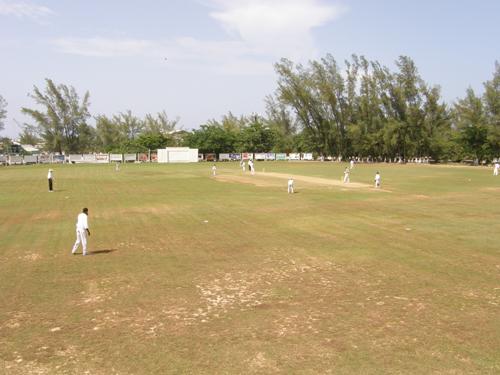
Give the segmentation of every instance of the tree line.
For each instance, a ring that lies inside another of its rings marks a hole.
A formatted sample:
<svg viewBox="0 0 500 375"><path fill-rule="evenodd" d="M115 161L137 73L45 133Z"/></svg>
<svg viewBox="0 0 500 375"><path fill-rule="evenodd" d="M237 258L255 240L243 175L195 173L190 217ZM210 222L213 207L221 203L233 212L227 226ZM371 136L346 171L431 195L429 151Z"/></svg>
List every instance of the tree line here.
<svg viewBox="0 0 500 375"><path fill-rule="evenodd" d="M229 112L219 120L211 119L193 131L178 131L179 118L171 120L165 111L139 118L129 110L112 116L98 115L94 117L95 125L90 124L90 96L87 91L81 98L73 87L47 80L44 91L35 86L30 95L38 109L26 108L20 110L34 122L22 124L21 143L33 144L42 143L46 151L72 153L95 152L140 152L170 146L185 146L197 148L203 153L256 152L312 152L325 156L389 158L400 157L404 159L427 156L435 160L491 160L500 156L500 64L496 61L492 79L484 83L484 93L478 96L470 87L462 98L451 104L444 103L439 86L428 85L420 75L414 61L406 56L398 57L394 70L361 56L353 55L341 68L332 55L303 65L284 59L275 64L277 87L274 93L265 98L266 110L264 115L251 114L238 117ZM0 130L3 129L7 103L0 95Z"/></svg>

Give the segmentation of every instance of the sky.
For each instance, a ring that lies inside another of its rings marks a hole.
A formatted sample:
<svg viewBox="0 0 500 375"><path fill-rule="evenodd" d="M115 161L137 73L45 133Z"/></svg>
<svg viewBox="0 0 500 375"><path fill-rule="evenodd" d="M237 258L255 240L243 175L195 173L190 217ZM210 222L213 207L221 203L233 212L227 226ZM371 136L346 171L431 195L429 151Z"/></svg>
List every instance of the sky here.
<svg viewBox="0 0 500 375"><path fill-rule="evenodd" d="M394 69L394 61L402 54L414 59L423 79L429 84L441 86L443 98L449 105L464 95L469 86L481 94L484 82L492 78L495 61L500 61L500 0L182 0L155 1L107 0L64 1L46 0L0 0L0 95L8 102L6 127L0 136L16 137L20 130L18 124L32 121L20 113L21 107L36 108L36 104L28 94L33 92L33 87L45 88L45 79L50 78L57 84L73 86L82 98L86 91L90 92L91 115L112 115L129 110L138 117L165 111L171 119L179 118L179 127L188 130L198 127L211 119L219 119L230 111L236 115L265 114L265 97L274 93L278 84L273 65L285 56L298 64L318 59L330 53L341 63L355 53Z"/></svg>

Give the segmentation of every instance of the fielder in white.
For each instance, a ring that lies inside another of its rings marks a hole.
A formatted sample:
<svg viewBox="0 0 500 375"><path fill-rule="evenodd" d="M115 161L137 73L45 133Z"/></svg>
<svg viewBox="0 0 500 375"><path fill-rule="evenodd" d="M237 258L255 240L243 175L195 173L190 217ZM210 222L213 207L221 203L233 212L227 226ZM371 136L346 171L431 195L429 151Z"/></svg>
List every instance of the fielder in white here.
<svg viewBox="0 0 500 375"><path fill-rule="evenodd" d="M497 161L494 165L494 169L493 174L494 176L498 176L500 167L500 163L498 162Z"/></svg>
<svg viewBox="0 0 500 375"><path fill-rule="evenodd" d="M345 183L349 183L350 181L350 171L349 167L346 167L344 172L344 176L343 181Z"/></svg>
<svg viewBox="0 0 500 375"><path fill-rule="evenodd" d="M77 218L76 229L76 240L72 250L72 254L75 254L81 243L83 250L83 255L87 255L87 235L90 236L90 232L88 226L88 208L83 208L82 213L79 214Z"/></svg>
<svg viewBox="0 0 500 375"><path fill-rule="evenodd" d="M288 180L288 194L293 194L294 192L294 181L292 177L291 176Z"/></svg>
<svg viewBox="0 0 500 375"><path fill-rule="evenodd" d="M354 159L351 159L350 162L350 169L353 169L354 167L354 163L355 165Z"/></svg>
<svg viewBox="0 0 500 375"><path fill-rule="evenodd" d="M215 176L216 176L216 172L217 168L215 164L212 166L212 175Z"/></svg>
<svg viewBox="0 0 500 375"><path fill-rule="evenodd" d="M378 171L377 170L375 177L375 188L379 188L381 183L381 177Z"/></svg>
<svg viewBox="0 0 500 375"><path fill-rule="evenodd" d="M241 167L243 172L245 172L245 162L243 159L240 163L240 167Z"/></svg>
<svg viewBox="0 0 500 375"><path fill-rule="evenodd" d="M254 164L252 160L249 160L249 165L252 176L253 175L255 174Z"/></svg>
<svg viewBox="0 0 500 375"><path fill-rule="evenodd" d="M48 182L49 192L53 192L53 182L54 180L53 169L49 169L47 177L48 178Z"/></svg>

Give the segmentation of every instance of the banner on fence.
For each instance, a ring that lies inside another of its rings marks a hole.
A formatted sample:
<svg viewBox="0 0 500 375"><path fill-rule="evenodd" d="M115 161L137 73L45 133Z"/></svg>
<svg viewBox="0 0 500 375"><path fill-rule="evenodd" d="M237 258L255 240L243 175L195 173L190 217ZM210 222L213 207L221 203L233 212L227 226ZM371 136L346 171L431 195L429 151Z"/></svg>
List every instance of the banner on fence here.
<svg viewBox="0 0 500 375"><path fill-rule="evenodd" d="M300 153L290 153L288 157L290 161L291 160L300 160Z"/></svg>
<svg viewBox="0 0 500 375"><path fill-rule="evenodd" d="M14 155L10 155L9 158L9 165L14 165L23 164L23 158L22 156Z"/></svg>
<svg viewBox="0 0 500 375"><path fill-rule="evenodd" d="M127 162L135 162L136 160L136 154L124 154L124 161Z"/></svg>
<svg viewBox="0 0 500 375"><path fill-rule="evenodd" d="M266 160L266 154L264 153L255 153L255 160Z"/></svg>
<svg viewBox="0 0 500 375"><path fill-rule="evenodd" d="M95 163L96 159L94 154L83 154L82 157L82 162L87 163Z"/></svg>
<svg viewBox="0 0 500 375"><path fill-rule="evenodd" d="M310 161L314 160L313 155L312 153L303 153L302 156L302 160Z"/></svg>
<svg viewBox="0 0 500 375"><path fill-rule="evenodd" d="M108 159L112 162L121 162L123 161L123 157L122 154L110 154L109 158L111 159Z"/></svg>
<svg viewBox="0 0 500 375"><path fill-rule="evenodd" d="M283 161L287 160L287 158L286 153L276 153L276 158L275 160L279 161Z"/></svg>
<svg viewBox="0 0 500 375"><path fill-rule="evenodd" d="M243 156L239 153L233 153L229 154L230 159L233 161L240 161L242 157Z"/></svg>
<svg viewBox="0 0 500 375"><path fill-rule="evenodd" d="M72 163L79 163L83 161L83 158L81 154L70 154L69 157L69 162Z"/></svg>
<svg viewBox="0 0 500 375"><path fill-rule="evenodd" d="M65 161L65 156L63 155L53 155L52 158L52 163L54 163L63 164Z"/></svg>
<svg viewBox="0 0 500 375"><path fill-rule="evenodd" d="M276 154L274 153L266 153L265 156L265 160L273 161L276 160Z"/></svg>
<svg viewBox="0 0 500 375"><path fill-rule="evenodd" d="M36 164L38 160L37 156L35 155L25 155L24 158L24 164Z"/></svg>
<svg viewBox="0 0 500 375"><path fill-rule="evenodd" d="M213 162L217 160L217 155L213 153L207 153L209 154L205 154L205 160L208 162Z"/></svg>
<svg viewBox="0 0 500 375"><path fill-rule="evenodd" d="M107 154L95 154L95 162L98 163L108 163L109 161L109 155Z"/></svg>
<svg viewBox="0 0 500 375"><path fill-rule="evenodd" d="M219 154L219 159L217 160L222 161L229 161L231 160L230 155L231 154L226 153L223 153Z"/></svg>

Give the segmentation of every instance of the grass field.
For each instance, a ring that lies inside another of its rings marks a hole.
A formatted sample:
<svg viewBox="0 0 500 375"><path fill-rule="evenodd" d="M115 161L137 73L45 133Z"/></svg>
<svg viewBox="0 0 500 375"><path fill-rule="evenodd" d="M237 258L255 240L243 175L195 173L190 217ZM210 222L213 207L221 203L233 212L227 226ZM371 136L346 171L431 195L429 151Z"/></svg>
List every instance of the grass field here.
<svg viewBox="0 0 500 375"><path fill-rule="evenodd" d="M256 164L257 176L244 175L236 164L218 164L218 177L211 178L210 164L182 165L126 165L117 173L112 165L68 165L55 167L55 193L47 193L46 166L0 167L0 373L13 374L319 374L500 374L500 179L484 168L412 165L356 165L350 180L361 185L352 188L338 184L346 164L326 163L260 163ZM71 255L76 217L83 206L89 207L90 256ZM286 194L286 179L290 175L295 176L297 194ZM382 192L371 187L376 169L382 173Z"/></svg>

